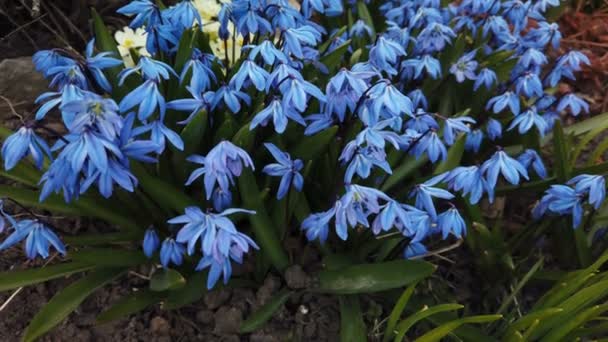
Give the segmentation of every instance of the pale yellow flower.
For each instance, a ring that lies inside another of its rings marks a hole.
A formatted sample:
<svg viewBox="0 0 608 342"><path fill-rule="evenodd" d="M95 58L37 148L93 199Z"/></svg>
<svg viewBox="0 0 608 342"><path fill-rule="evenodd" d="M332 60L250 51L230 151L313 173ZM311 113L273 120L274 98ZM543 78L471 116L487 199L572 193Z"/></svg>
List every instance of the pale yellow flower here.
<svg viewBox="0 0 608 342"><path fill-rule="evenodd" d="M117 47L121 56L127 67L133 66L134 62L129 51L134 50L141 56L150 56L149 52L145 49L147 34L144 28L138 28L134 30L129 27L124 27L123 30L119 30L115 32L114 37L117 43Z"/></svg>

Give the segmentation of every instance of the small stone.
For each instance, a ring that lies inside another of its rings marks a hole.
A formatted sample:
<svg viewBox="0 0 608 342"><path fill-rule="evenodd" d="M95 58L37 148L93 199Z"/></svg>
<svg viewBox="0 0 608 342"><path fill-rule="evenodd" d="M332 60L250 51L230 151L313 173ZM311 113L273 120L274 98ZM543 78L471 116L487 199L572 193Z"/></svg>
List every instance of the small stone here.
<svg viewBox="0 0 608 342"><path fill-rule="evenodd" d="M165 318L159 316L155 316L150 322L150 329L151 331L160 335L168 335L169 333L170 328L169 324Z"/></svg>
<svg viewBox="0 0 608 342"><path fill-rule="evenodd" d="M213 323L214 319L214 314L212 311L208 310L199 310L201 311L197 312L196 317L197 321L203 324L209 325Z"/></svg>
<svg viewBox="0 0 608 342"><path fill-rule="evenodd" d="M308 340L309 340L315 336L316 332L316 325L314 322L310 322L312 323L305 325L303 331L304 337Z"/></svg>
<svg viewBox="0 0 608 342"><path fill-rule="evenodd" d="M40 73L36 71L31 57L21 57L12 59L6 59L0 62L0 94L6 97L16 106L23 104L31 105L40 94L48 90L48 83ZM2 113L9 113L10 116L10 111L2 109Z"/></svg>
<svg viewBox="0 0 608 342"><path fill-rule="evenodd" d="M230 290L222 288L223 289L219 289L213 290L205 294L203 300L208 309L214 309L218 308L227 302L231 295Z"/></svg>
<svg viewBox="0 0 608 342"><path fill-rule="evenodd" d="M273 295L280 287L280 283L279 279L273 276L268 276L265 280L263 285L259 289L256 294L257 304L261 306L267 303L271 299Z"/></svg>
<svg viewBox="0 0 608 342"><path fill-rule="evenodd" d="M310 279L308 275L304 271L300 265L294 265L290 267L285 271L285 279L287 284L289 288L294 289L301 289L305 288L309 285Z"/></svg>
<svg viewBox="0 0 608 342"><path fill-rule="evenodd" d="M215 320L215 325L214 332L220 334L231 334L238 333L242 322L242 313L238 308L224 306L219 309L216 313L218 319Z"/></svg>

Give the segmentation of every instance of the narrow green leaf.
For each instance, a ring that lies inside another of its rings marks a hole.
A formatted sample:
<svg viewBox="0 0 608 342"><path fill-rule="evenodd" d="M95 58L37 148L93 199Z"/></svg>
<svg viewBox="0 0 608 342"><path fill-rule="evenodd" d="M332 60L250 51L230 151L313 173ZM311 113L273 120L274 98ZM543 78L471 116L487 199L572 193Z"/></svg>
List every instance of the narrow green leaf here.
<svg viewBox="0 0 608 342"><path fill-rule="evenodd" d="M510 324L506 333L505 334L505 338L511 338L511 336L517 335L518 332L531 326L535 321L539 321L555 315L560 313L564 310L560 308L549 308L526 314L526 315L514 322Z"/></svg>
<svg viewBox="0 0 608 342"><path fill-rule="evenodd" d="M608 310L608 304L601 305L597 305L582 312L570 318L561 325L557 326L553 329L545 336L541 340L541 342L561 341L564 340L567 335L574 330L582 326L587 322L598 316L604 312Z"/></svg>
<svg viewBox="0 0 608 342"><path fill-rule="evenodd" d="M70 253L71 258L76 262L87 263L96 265L96 267L124 267L140 265L148 262L148 260L142 251L134 250L115 249L107 248L87 248L79 250Z"/></svg>
<svg viewBox="0 0 608 342"><path fill-rule="evenodd" d="M418 158L412 156L408 156L403 161L400 166L393 170L393 173L389 176L381 187L381 191L385 192L401 182L415 171L421 167L428 162L428 158L426 156Z"/></svg>
<svg viewBox="0 0 608 342"><path fill-rule="evenodd" d="M491 322L495 321L502 318L502 315L481 315L479 316L475 316L467 317L450 322L442 325L434 329L420 337L415 341L420 342L431 342L440 341L444 337L457 328L464 324L479 324Z"/></svg>
<svg viewBox="0 0 608 342"><path fill-rule="evenodd" d="M185 278L177 271L173 269L164 268L157 271L152 275L149 286L151 291L159 292L169 290L173 290L183 288L186 283Z"/></svg>
<svg viewBox="0 0 608 342"><path fill-rule="evenodd" d="M186 207L196 205L197 202L184 193L181 189L179 189L159 178L149 175L145 169L140 165L136 163L132 163L132 171L137 177L140 185L145 192L147 194L157 203L165 209L169 210L171 209L181 213Z"/></svg>
<svg viewBox="0 0 608 342"><path fill-rule="evenodd" d="M321 63L325 65L330 71L335 70L340 64L349 48L351 44L351 40L349 39L336 48L331 52L320 59Z"/></svg>
<svg viewBox="0 0 608 342"><path fill-rule="evenodd" d="M292 292L288 290L283 290L275 295L274 295L272 299L255 312L251 314L251 316L242 323L240 329L240 333L250 333L256 330L261 327L269 320L270 320L276 311L279 310L282 305L285 304L292 294Z"/></svg>
<svg viewBox="0 0 608 342"><path fill-rule="evenodd" d="M141 311L150 306L160 302L163 297L163 293L155 292L148 290L143 290L139 291L133 292L123 298L108 309L95 318L98 324L103 324L118 319L123 318Z"/></svg>
<svg viewBox="0 0 608 342"><path fill-rule="evenodd" d="M341 342L362 342L367 341L366 329L361 310L358 296L354 295L347 296L339 296L340 308L340 338Z"/></svg>
<svg viewBox="0 0 608 342"><path fill-rule="evenodd" d="M0 176L1 176L31 187L36 188L42 174L31 165L22 161L21 163L17 164L14 168L9 171L3 170L5 169L0 169Z"/></svg>
<svg viewBox="0 0 608 342"><path fill-rule="evenodd" d="M0 273L0 291L4 291L35 284L62 277L65 277L75 273L83 272L93 268L95 265L77 262L69 262L65 263L24 270L14 270Z"/></svg>
<svg viewBox="0 0 608 342"><path fill-rule="evenodd" d="M605 120L599 123L584 135L578 143L572 155L571 160L576 162L581 153L584 149L591 141L597 137L607 129L608 129L608 116ZM591 162L594 158L589 158ZM601 114L606 116L607 113ZM583 123L589 120L584 120Z"/></svg>
<svg viewBox="0 0 608 342"><path fill-rule="evenodd" d="M435 306L429 308L425 305L422 309L403 320L398 324L395 332L397 334L394 340L396 342L402 341L404 338L408 330L418 322L423 319L440 312L453 311L460 310L465 306L458 304L443 304Z"/></svg>
<svg viewBox="0 0 608 342"><path fill-rule="evenodd" d="M206 282L207 272L196 272L186 279L186 283L184 287L174 290L169 291L167 299L164 303L163 308L170 310L178 309L179 308L192 303L200 299L207 291Z"/></svg>
<svg viewBox="0 0 608 342"><path fill-rule="evenodd" d="M560 183L566 182L570 177L571 165L570 158L570 153L562 126L560 121L557 119L553 128L554 149L553 152L555 160L554 168L557 179Z"/></svg>
<svg viewBox="0 0 608 342"><path fill-rule="evenodd" d="M76 236L67 236L63 237L64 242L72 246L88 246L103 245L108 244L130 242L140 240L143 238L142 232L126 231L121 232L104 234L94 233L84 234Z"/></svg>
<svg viewBox="0 0 608 342"><path fill-rule="evenodd" d="M449 171L460 165L464 151L466 137L463 135L456 140L456 142L449 148L446 160L442 161L434 170L433 175L438 175L444 172Z"/></svg>
<svg viewBox="0 0 608 342"><path fill-rule="evenodd" d="M96 290L120 275L125 269L103 269L93 271L81 279L73 283L55 295L34 317L24 332L23 340L26 342L32 342L50 330L63 320L73 311L90 295Z"/></svg>
<svg viewBox="0 0 608 342"><path fill-rule="evenodd" d="M274 266L279 270L284 270L288 265L288 258L283 249L277 235L277 230L274 226L266 210L262 201L260 201L261 195L254 176L252 172L248 169L244 169L241 175L238 179L240 193L246 209L255 210L256 214L247 216L252 226L255 236L255 240L261 246L261 251L267 255Z"/></svg>
<svg viewBox="0 0 608 342"><path fill-rule="evenodd" d="M413 293L417 283L415 282L410 285L402 294L393 308L389 316L386 327L383 339L383 342L387 342L395 335L394 331L395 327L403 312L409 300Z"/></svg>
<svg viewBox="0 0 608 342"><path fill-rule="evenodd" d="M328 48L330 44L335 38L339 37L347 31L348 27L346 25L344 26L343 26L339 29L330 37L324 42L318 46L317 50L323 54L325 53Z"/></svg>
<svg viewBox="0 0 608 342"><path fill-rule="evenodd" d="M332 126L312 136L304 137L300 143L293 147L290 151L291 155L294 157L300 158L306 162L307 161L316 157L333 141L336 134L338 130L338 126Z"/></svg>
<svg viewBox="0 0 608 342"><path fill-rule="evenodd" d="M436 267L430 263L418 260L397 260L382 263L370 264L361 264L352 266L339 270L326 270L319 272L318 276L319 280L319 286L314 290L319 292L341 294L350 294L376 292L402 287L425 278L432 274Z"/></svg>
<svg viewBox="0 0 608 342"><path fill-rule="evenodd" d="M527 283L538 270L542 265L545 260L541 257L524 276L518 283L514 289L505 300L503 300L501 305L496 313L501 314L507 309L510 304L515 298L515 297Z"/></svg>

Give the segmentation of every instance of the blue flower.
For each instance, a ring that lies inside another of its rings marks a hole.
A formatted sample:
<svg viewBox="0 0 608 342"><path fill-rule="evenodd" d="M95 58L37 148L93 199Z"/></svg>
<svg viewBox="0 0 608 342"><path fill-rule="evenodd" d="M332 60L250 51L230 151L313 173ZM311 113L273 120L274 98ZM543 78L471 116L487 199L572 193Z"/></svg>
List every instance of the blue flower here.
<svg viewBox="0 0 608 342"><path fill-rule="evenodd" d="M160 251L160 261L164 268L168 267L170 263L177 265L181 265L183 261L183 257L185 250L183 245L177 242L171 238L166 238L163 242Z"/></svg>
<svg viewBox="0 0 608 342"><path fill-rule="evenodd" d="M208 200L210 199L217 182L223 191L229 191L229 185L234 183L233 176L237 177L241 175L243 167L248 167L254 170L253 162L247 152L227 141L222 141L209 151L206 157L195 155L189 156L187 160L204 166L193 171L186 183L187 186L204 174L204 185Z"/></svg>
<svg viewBox="0 0 608 342"><path fill-rule="evenodd" d="M269 77L270 76L268 72L259 66L253 61L249 60L245 60L241 65L238 71L233 77L230 82L234 85L234 90L240 91L247 80L252 83L258 91L264 90L266 86L266 82Z"/></svg>
<svg viewBox="0 0 608 342"><path fill-rule="evenodd" d="M165 144L167 139L177 150L184 151L184 143L179 134L178 134L164 125L161 120L156 120L148 124L141 126L136 129L138 134L145 132L150 132L150 139L157 147L156 152L159 154L163 152L165 148Z"/></svg>
<svg viewBox="0 0 608 342"><path fill-rule="evenodd" d="M258 45L248 45L243 47L243 49L250 49L248 57L249 60L254 61L259 54L267 65L274 65L275 62L280 63L286 63L288 62L287 58L283 52L276 48L274 44L270 40L266 40Z"/></svg>
<svg viewBox="0 0 608 342"><path fill-rule="evenodd" d="M36 134L32 128L26 127L21 127L18 131L9 136L4 142L1 150L4 161L4 167L6 171L10 170L16 166L20 160L29 155L31 155L37 168L41 170L45 155L51 160L53 159L51 152L46 142Z"/></svg>
<svg viewBox="0 0 608 342"><path fill-rule="evenodd" d="M298 159L292 161L290 155L280 150L274 145L270 143L263 144L272 155L278 163L269 164L264 167L263 172L271 176L281 177L280 185L277 194L277 199L282 199L288 192L290 185L293 185L298 192L302 190L304 179L300 172L303 168L303 164L302 160Z"/></svg>
<svg viewBox="0 0 608 342"><path fill-rule="evenodd" d="M484 191L488 191L490 200L491 203L493 200L493 188L488 187L483 175L481 168L477 166L467 166L469 167L459 166L448 173L444 181L448 183L448 188L454 191L461 191L463 196L469 195L469 200L471 204L477 204L483 195Z"/></svg>
<svg viewBox="0 0 608 342"><path fill-rule="evenodd" d="M139 61L137 66L131 68L127 68L121 71L118 76L119 78L119 85L122 85L127 77L139 71L140 71L142 75L145 80L152 80L158 83L163 79L168 80L171 75L178 77L174 70L167 64L163 62L149 58L151 57L142 56Z"/></svg>
<svg viewBox="0 0 608 342"><path fill-rule="evenodd" d="M38 255L46 259L49 255L49 247L54 247L56 251L63 255L67 253L64 245L58 237L46 224L36 220L27 219L18 221L6 213L2 212L3 217L11 224L13 231L0 245L0 250L4 250L13 246L21 241L25 240L25 248L26 254L29 259L34 259Z"/></svg>
<svg viewBox="0 0 608 342"><path fill-rule="evenodd" d="M426 254L428 251L424 245L425 244L423 244L419 242L415 242L411 241L404 250L404 258L409 259Z"/></svg>
<svg viewBox="0 0 608 342"><path fill-rule="evenodd" d="M528 132L532 126L536 126L537 129L541 136L543 136L547 130L547 124L543 118L537 112L535 106L532 106L524 112L517 115L508 128L509 131L519 126L518 131L521 134Z"/></svg>
<svg viewBox="0 0 608 342"><path fill-rule="evenodd" d="M370 27L362 20L360 19L353 23L351 27L349 32L351 36L358 37L362 37L365 35L369 36L367 37L372 37L373 33L371 27Z"/></svg>
<svg viewBox="0 0 608 342"><path fill-rule="evenodd" d="M437 218L436 210L433 202L433 198L439 198L448 200L454 198L454 195L448 191L433 186L444 180L446 176L445 173L432 178L424 183L416 185L414 190L410 193L410 197L415 197L415 204L418 209L423 209L429 213L433 219Z"/></svg>
<svg viewBox="0 0 608 342"><path fill-rule="evenodd" d="M384 170L387 174L393 174L390 166L386 160L386 154L383 149L372 146L361 147L354 141L352 141L346 145L339 158L342 163L346 163L350 162L345 173L344 180L346 183L350 183L355 173L364 180L370 175L372 167L375 166L379 167Z"/></svg>
<svg viewBox="0 0 608 342"><path fill-rule="evenodd" d="M139 106L138 111L138 117L140 121L144 121L148 119L158 107L161 119L164 118L166 107L166 103L164 97L159 91L157 82L153 80L147 80L124 97L120 102L119 107L121 112L126 112L130 110L135 106Z"/></svg>
<svg viewBox="0 0 608 342"><path fill-rule="evenodd" d="M419 108L425 110L426 110L428 106L428 102L426 97L422 91L421 89L415 89L408 93L407 97L411 99L414 108Z"/></svg>
<svg viewBox="0 0 608 342"><path fill-rule="evenodd" d="M325 212L318 213L314 213L310 215L302 221L301 228L306 232L306 236L309 241L318 240L323 244L327 239L329 231L329 223L333 218L335 216L336 208L334 207L329 210Z"/></svg>
<svg viewBox="0 0 608 342"><path fill-rule="evenodd" d="M340 121L344 121L347 108L352 113L356 106L356 104L368 88L368 84L367 80L368 73L350 71L343 68L334 76L330 79L326 87L326 91L327 111L336 114Z"/></svg>
<svg viewBox="0 0 608 342"><path fill-rule="evenodd" d="M529 179L528 174L524 166L518 161L510 157L503 150L499 150L488 160L481 166L482 173L485 175L489 187L494 188L497 182L498 176L500 173L507 181L513 185L519 184L520 179L520 175L527 180Z"/></svg>
<svg viewBox="0 0 608 342"><path fill-rule="evenodd" d="M533 66L539 66L547 63L548 60L545 54L537 49L531 47L526 50L521 56L518 63L521 67L527 69Z"/></svg>
<svg viewBox="0 0 608 342"><path fill-rule="evenodd" d="M515 93L511 91L507 91L501 95L494 97L487 103L487 109L492 108L494 113L499 113L504 109L508 107L514 115L520 114L520 101L519 96Z"/></svg>
<svg viewBox="0 0 608 342"><path fill-rule="evenodd" d="M573 178L566 183L569 185L574 185L575 191L579 194L589 194L588 202L597 210L599 209L601 205L604 201L606 196L606 186L604 176L594 175L582 174Z"/></svg>
<svg viewBox="0 0 608 342"><path fill-rule="evenodd" d="M450 73L454 75L458 83L461 83L465 81L465 79L474 80L477 78L474 72L479 64L473 59L478 51L474 50L460 57L450 68Z"/></svg>
<svg viewBox="0 0 608 342"><path fill-rule="evenodd" d="M167 9L164 14L166 13L166 17L170 19L174 24L178 24L181 29L189 29L196 23L199 27L202 26L202 21L199 13L192 1L187 0L181 1L174 6Z"/></svg>
<svg viewBox="0 0 608 342"><path fill-rule="evenodd" d="M537 175L543 179L547 177L547 172L542 159L536 151L531 149L526 149L517 159L526 169L533 168Z"/></svg>
<svg viewBox="0 0 608 342"><path fill-rule="evenodd" d="M497 78L496 73L492 70L488 68L484 68L479 71L479 72L475 80L474 86L473 88L476 92L483 84L487 89L491 89L492 85L496 84L497 82Z"/></svg>
<svg viewBox="0 0 608 342"><path fill-rule="evenodd" d="M107 140L112 140L118 136L123 126L123 119L118 112L119 108L115 101L111 99L102 97L92 93L85 93L83 98L65 103L60 106L62 113L63 121L70 132L79 134L91 129L98 130Z"/></svg>
<svg viewBox="0 0 608 342"><path fill-rule="evenodd" d="M584 111L585 113L589 113L589 105L582 99L574 94L567 94L561 98L558 104L556 109L560 112L565 110L565 109L569 108L573 116L578 116L581 111Z"/></svg>
<svg viewBox="0 0 608 342"><path fill-rule="evenodd" d="M213 193L212 198L213 206L216 211L220 212L225 210L229 208L232 204L232 193L229 191L225 191L220 188L216 188Z"/></svg>
<svg viewBox="0 0 608 342"><path fill-rule="evenodd" d="M444 160L447 156L447 150L445 146L442 142L438 135L436 131L430 131L421 138L413 149L414 155L419 157L425 152L426 152L431 162L434 163L438 160Z"/></svg>
<svg viewBox="0 0 608 342"><path fill-rule="evenodd" d="M156 5L153 0L133 0L128 4L118 9L117 13L130 16L136 16L131 22L129 26L132 28L136 28L140 27L144 25L151 26L155 26L160 20L160 13L159 9Z"/></svg>
<svg viewBox="0 0 608 342"><path fill-rule="evenodd" d="M180 75L180 83L183 83L190 70L191 72L190 89L192 94L198 94L210 88L212 81L215 82L217 81L214 71L212 69L212 65L217 59L214 55L203 53L195 47L192 52L192 56L190 60L188 60L184 66Z"/></svg>
<svg viewBox="0 0 608 342"><path fill-rule="evenodd" d="M272 28L270 22L263 17L263 4L259 1L253 1L242 0L240 1L232 1L232 13L236 21L236 26L240 35L247 36L250 34L257 34L255 33L263 34L272 32Z"/></svg>
<svg viewBox="0 0 608 342"><path fill-rule="evenodd" d="M84 97L87 92L79 88L75 85L70 84L66 86L59 92L47 92L42 94L36 99L35 103L38 104L44 101L47 101L37 110L35 118L37 120L41 120L54 108L62 104L81 99Z"/></svg>
<svg viewBox="0 0 608 342"><path fill-rule="evenodd" d="M477 153L479 152L483 139L483 133L480 129L475 129L470 132L470 133L466 135L465 144L465 150L470 151Z"/></svg>
<svg viewBox="0 0 608 342"><path fill-rule="evenodd" d="M573 188L565 185L552 185L550 189L546 191L544 196L534 209L533 213L536 218L538 218L543 215L547 210L560 215L572 215L573 221L573 228L578 227L582 221L583 211L582 203L584 195L576 192Z"/></svg>
<svg viewBox="0 0 608 342"><path fill-rule="evenodd" d="M271 119L277 133L281 134L285 131L288 122L288 118L293 120L301 125L306 126L304 119L294 108L282 104L280 98L276 98L271 101L269 105L256 115L252 120L250 126L250 130L252 130L259 125L266 126Z"/></svg>
<svg viewBox="0 0 608 342"><path fill-rule="evenodd" d="M463 234L466 234L466 225L463 219L458 210L454 207L453 207L438 215L437 220L437 224L442 233L443 239L446 239L451 232L456 238L461 238Z"/></svg>
<svg viewBox="0 0 608 342"><path fill-rule="evenodd" d="M417 59L408 59L404 61L401 65L405 68L413 68L413 78L417 79L421 76L424 69L433 79L437 79L441 77L441 66L439 60L435 58L428 54L424 54L421 58Z"/></svg>
<svg viewBox="0 0 608 342"><path fill-rule="evenodd" d="M154 253L158 248L160 245L160 241L155 229L151 227L145 231L144 239L142 245L144 253L148 258L151 258Z"/></svg>
<svg viewBox="0 0 608 342"><path fill-rule="evenodd" d="M449 27L438 22L430 24L423 29L420 33L417 38L416 49L421 51L428 52L434 52L443 50L446 44L450 44L452 39L456 37L455 32Z"/></svg>
<svg viewBox="0 0 608 342"><path fill-rule="evenodd" d="M369 51L369 61L376 67L387 72L390 75L397 75L397 70L393 67L397 62L399 57L407 55L404 48L396 42L393 41L382 36L380 36Z"/></svg>
<svg viewBox="0 0 608 342"><path fill-rule="evenodd" d="M188 99L179 99L171 101L166 104L166 108L169 109L181 111L192 111L186 119L177 123L184 124L189 123L197 114L203 110L209 110L211 107L211 105L215 98L215 93L211 92L207 92L203 94L197 92L193 89L191 87L187 87L193 97Z"/></svg>
<svg viewBox="0 0 608 342"><path fill-rule="evenodd" d="M73 64L73 60L60 54L60 53L55 50L40 50L33 55L32 60L35 66L36 70L42 73L46 77L51 76L48 71L57 66L62 66L66 65Z"/></svg>
<svg viewBox="0 0 608 342"><path fill-rule="evenodd" d="M294 106L298 111L303 112L307 106L307 95L317 98L320 102L326 102L326 97L316 86L309 82L298 78L289 78L278 87L283 95L284 106Z"/></svg>
<svg viewBox="0 0 608 342"><path fill-rule="evenodd" d="M541 81L537 73L528 72L518 78L515 84L517 93L529 97L541 97L543 94L543 87Z"/></svg>
<svg viewBox="0 0 608 342"><path fill-rule="evenodd" d="M377 118L390 118L396 116L400 116L404 113L413 118L413 105L411 100L400 92L394 85L387 81L377 82L369 91L367 96L369 96L368 105L370 111L373 116Z"/></svg>
<svg viewBox="0 0 608 342"><path fill-rule="evenodd" d="M243 102L248 105L251 103L251 99L247 93L234 89L232 85L224 85L217 90L212 96L211 108L214 109L222 102L234 113L238 113L241 108L240 102Z"/></svg>
<svg viewBox="0 0 608 342"><path fill-rule="evenodd" d="M477 123L474 119L466 116L461 117L445 119L444 132L443 131L445 143L449 145L453 145L455 141L456 135L460 133L469 133L470 131L469 125Z"/></svg>
<svg viewBox="0 0 608 342"><path fill-rule="evenodd" d="M562 37L557 23L539 22L537 28L533 29L525 36L525 40L531 45L536 47L543 48L550 43L554 49L558 49Z"/></svg>
<svg viewBox="0 0 608 342"><path fill-rule="evenodd" d="M493 119L489 119L487 123L486 130L489 139L491 140L495 140L501 137L502 135L502 127L501 123L497 120Z"/></svg>
<svg viewBox="0 0 608 342"><path fill-rule="evenodd" d="M105 69L121 65L124 62L116 58L108 57L112 55L112 52L103 52L93 57L95 39L93 39L87 44L85 53L86 59L86 66L89 72L90 72L97 83L102 89L108 93L110 93L112 90L110 83L104 74L102 70Z"/></svg>
<svg viewBox="0 0 608 342"><path fill-rule="evenodd" d="M284 55L292 55L300 59L304 59L304 46L314 46L321 38L320 32L311 25L305 25L297 28L290 28L284 31L283 32L284 43L283 48Z"/></svg>

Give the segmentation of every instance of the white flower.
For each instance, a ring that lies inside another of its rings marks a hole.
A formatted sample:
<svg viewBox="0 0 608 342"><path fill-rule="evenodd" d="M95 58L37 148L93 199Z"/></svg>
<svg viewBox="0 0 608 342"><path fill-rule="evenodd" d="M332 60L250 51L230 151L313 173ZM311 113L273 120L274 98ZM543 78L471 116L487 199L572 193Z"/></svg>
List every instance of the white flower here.
<svg viewBox="0 0 608 342"><path fill-rule="evenodd" d="M215 0L193 0L193 4L199 13L204 23L213 19L216 18L222 6Z"/></svg>
<svg viewBox="0 0 608 342"><path fill-rule="evenodd" d="M130 50L136 50L140 56L151 56L145 47L147 38L147 34L144 28L137 28L135 31L129 27L124 27L123 30L119 30L115 32L114 37L118 45L118 49L121 56L127 67L133 66L134 62L130 54Z"/></svg>

